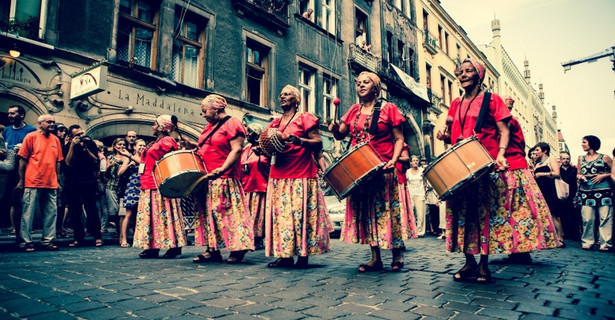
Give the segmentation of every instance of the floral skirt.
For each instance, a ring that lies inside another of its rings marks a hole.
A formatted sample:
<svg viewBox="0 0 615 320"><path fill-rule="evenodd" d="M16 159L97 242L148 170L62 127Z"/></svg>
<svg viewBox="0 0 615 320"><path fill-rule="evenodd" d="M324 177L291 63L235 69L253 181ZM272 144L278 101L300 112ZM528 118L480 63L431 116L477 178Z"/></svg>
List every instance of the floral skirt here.
<svg viewBox="0 0 615 320"><path fill-rule="evenodd" d="M186 238L183 232L182 215L178 199L173 199L165 198L161 196L157 189L146 190L141 190L138 206L136 220L136 225L134 235L133 247L148 249L167 249L186 246Z"/></svg>
<svg viewBox="0 0 615 320"><path fill-rule="evenodd" d="M529 169L516 170L487 175L447 201L446 222L447 250L451 252L459 251L468 254L505 254L527 252L536 250L556 247L556 238L553 225L548 207Z"/></svg>
<svg viewBox="0 0 615 320"><path fill-rule="evenodd" d="M246 194L247 201L250 214L254 221L254 236L260 238L264 237L265 223L266 196L266 192L254 192Z"/></svg>
<svg viewBox="0 0 615 320"><path fill-rule="evenodd" d="M265 255L286 258L290 258L295 255L300 256L316 255L330 251L329 242L329 233L334 229L326 209L324 196L316 178L301 178L297 179L270 179L268 183L266 200L265 223Z"/></svg>
<svg viewBox="0 0 615 320"><path fill-rule="evenodd" d="M208 181L208 185L205 192L197 193L197 215L194 221L195 241L197 245L204 245L214 249L226 248L230 251L249 250L254 250L254 221L249 213L245 200L243 189L239 181L233 178L219 178L217 179Z"/></svg>
<svg viewBox="0 0 615 320"><path fill-rule="evenodd" d="M347 198L346 212L341 234L341 240L350 243L356 243L367 244L385 249L400 248L404 246L403 241L411 237L416 237L416 225L408 192L401 193L395 172L375 177L366 184L355 191ZM407 197L405 201L401 197Z"/></svg>

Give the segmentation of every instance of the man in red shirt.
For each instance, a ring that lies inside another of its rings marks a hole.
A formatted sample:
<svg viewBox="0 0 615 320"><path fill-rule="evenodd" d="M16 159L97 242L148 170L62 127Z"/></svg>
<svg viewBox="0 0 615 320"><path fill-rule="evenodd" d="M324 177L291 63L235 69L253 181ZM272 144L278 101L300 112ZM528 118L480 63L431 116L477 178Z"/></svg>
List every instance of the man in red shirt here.
<svg viewBox="0 0 615 320"><path fill-rule="evenodd" d="M31 229L36 207L40 207L43 218L42 250L54 251L59 248L51 242L56 238L57 197L59 164L63 159L61 144L59 140L55 135L51 134L55 127L55 118L47 113L38 118L39 129L26 135L21 148L18 153L19 159L19 177L18 188L24 188L23 203L23 211L21 222L20 235L23 241L20 246L25 252L31 252L35 250L31 236Z"/></svg>

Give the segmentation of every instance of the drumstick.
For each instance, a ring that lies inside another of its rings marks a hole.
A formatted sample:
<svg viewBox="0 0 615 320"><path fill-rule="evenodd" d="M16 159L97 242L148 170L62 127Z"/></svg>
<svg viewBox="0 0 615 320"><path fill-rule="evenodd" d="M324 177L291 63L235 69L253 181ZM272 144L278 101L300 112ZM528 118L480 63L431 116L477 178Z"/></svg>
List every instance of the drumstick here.
<svg viewBox="0 0 615 320"><path fill-rule="evenodd" d="M341 102L341 100L337 97L333 100L334 108L334 114L333 121L337 121L338 115L338 111L339 105Z"/></svg>
<svg viewBox="0 0 615 320"><path fill-rule="evenodd" d="M172 123L175 127L175 129L179 136L180 140L183 140L183 138L180 131L179 132L178 124L178 120L177 116L173 115L171 115L171 121Z"/></svg>

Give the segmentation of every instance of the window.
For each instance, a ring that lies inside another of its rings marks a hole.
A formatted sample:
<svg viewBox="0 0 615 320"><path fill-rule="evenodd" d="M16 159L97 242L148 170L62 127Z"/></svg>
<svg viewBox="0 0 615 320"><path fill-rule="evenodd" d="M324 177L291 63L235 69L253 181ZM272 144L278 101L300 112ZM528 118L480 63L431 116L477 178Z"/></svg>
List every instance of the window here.
<svg viewBox="0 0 615 320"><path fill-rule="evenodd" d="M387 31L386 33L386 37L387 49L386 47L387 53L387 59L389 63L393 63L393 39L392 41L393 36L391 32Z"/></svg>
<svg viewBox="0 0 615 320"><path fill-rule="evenodd" d="M442 102L445 102L446 95L445 94L445 78L442 74L440 77L441 91Z"/></svg>
<svg viewBox="0 0 615 320"><path fill-rule="evenodd" d="M11 26L8 31L17 35L20 36L36 40L44 38L45 33L47 10L47 1L35 0L2 0L0 3L0 19L3 23Z"/></svg>
<svg viewBox="0 0 615 320"><path fill-rule="evenodd" d="M438 34L439 42L439 46L442 50L444 48L443 45L443 30L442 26L438 25Z"/></svg>
<svg viewBox="0 0 615 320"><path fill-rule="evenodd" d="M447 80L448 88L448 98L449 106L452 102L452 82L449 80Z"/></svg>
<svg viewBox="0 0 615 320"><path fill-rule="evenodd" d="M355 45L361 47L369 45L369 42L367 36L367 15L360 10L356 9L355 16L356 21L355 24Z"/></svg>
<svg viewBox="0 0 615 320"><path fill-rule="evenodd" d="M424 31L428 31L429 29L428 23L429 17L429 15L427 11L423 10L423 29Z"/></svg>
<svg viewBox="0 0 615 320"><path fill-rule="evenodd" d="M444 35L444 49L447 55L449 54L449 35L445 30Z"/></svg>
<svg viewBox="0 0 615 320"><path fill-rule="evenodd" d="M117 43L117 59L123 61L149 68L153 68L155 64L157 25L157 10L150 3L143 0L120 0L120 6L119 21Z"/></svg>
<svg viewBox="0 0 615 320"><path fill-rule="evenodd" d="M431 67L428 63L426 66L426 84L427 88L431 89Z"/></svg>
<svg viewBox="0 0 615 320"><path fill-rule="evenodd" d="M314 11L315 9L314 0L306 0L302 1L299 1L300 7L299 5L301 15L305 18L313 22L315 22L315 16Z"/></svg>
<svg viewBox="0 0 615 320"><path fill-rule="evenodd" d="M397 58L398 56L397 66L401 69L405 71L405 44L400 40L398 40L397 45Z"/></svg>
<svg viewBox="0 0 615 320"><path fill-rule="evenodd" d="M321 18L319 24L322 28L335 35L336 31L335 0L322 0L322 7Z"/></svg>
<svg viewBox="0 0 615 320"><path fill-rule="evenodd" d="M266 106L266 98L269 61L268 56L271 49L252 39L247 39L246 44L246 94L247 92L246 100L249 102L263 107Z"/></svg>
<svg viewBox="0 0 615 320"><path fill-rule="evenodd" d="M315 79L315 71L305 66L299 65L299 88L301 95L301 110L316 114L316 107L314 95Z"/></svg>
<svg viewBox="0 0 615 320"><path fill-rule="evenodd" d="M173 80L194 87L203 88L203 70L204 50L205 36L204 27L208 22L195 16L188 14L182 10L176 10L175 17L175 29L172 58L172 72Z"/></svg>
<svg viewBox="0 0 615 320"><path fill-rule="evenodd" d="M458 59L461 59L461 48L459 44L457 42L456 46L457 50L457 55L456 55Z"/></svg>
<svg viewBox="0 0 615 320"><path fill-rule="evenodd" d="M337 82L338 80L330 76L325 74L323 77L323 123L327 123L329 120L333 119L336 115L334 114L335 110L335 106L333 105L333 101L337 95Z"/></svg>
<svg viewBox="0 0 615 320"><path fill-rule="evenodd" d="M408 73L411 77L414 77L414 52L411 48L407 48L408 51L406 59L407 59Z"/></svg>

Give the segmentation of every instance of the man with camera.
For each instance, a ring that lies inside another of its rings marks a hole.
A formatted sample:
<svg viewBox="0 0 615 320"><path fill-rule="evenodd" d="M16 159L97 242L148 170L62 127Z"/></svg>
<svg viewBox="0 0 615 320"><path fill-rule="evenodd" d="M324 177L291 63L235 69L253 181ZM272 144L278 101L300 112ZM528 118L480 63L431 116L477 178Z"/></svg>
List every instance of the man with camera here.
<svg viewBox="0 0 615 320"><path fill-rule="evenodd" d="M65 147L65 160L66 166L64 187L69 213L73 227L74 233L74 241L68 246L75 247L82 246L85 236L84 227L82 221L82 207L85 208L87 225L88 232L94 237L96 247L102 246L102 240L100 219L96 205L98 185L97 184L97 175L99 168L99 160L97 154L97 146L91 138L85 135L84 130L77 124L69 126L68 131L70 142Z"/></svg>

